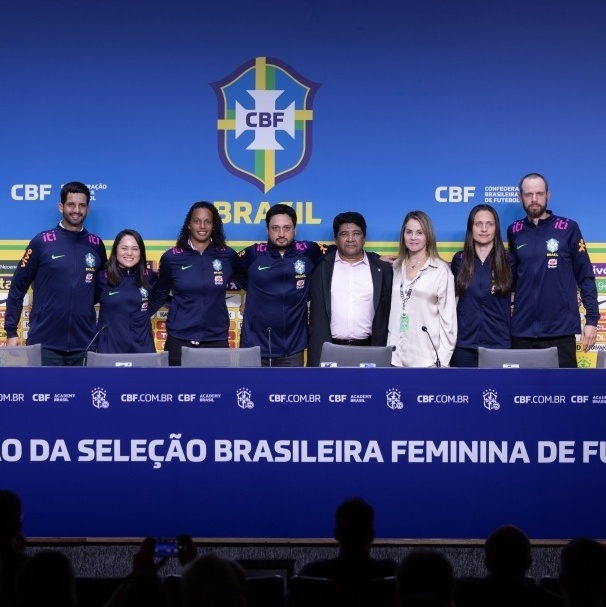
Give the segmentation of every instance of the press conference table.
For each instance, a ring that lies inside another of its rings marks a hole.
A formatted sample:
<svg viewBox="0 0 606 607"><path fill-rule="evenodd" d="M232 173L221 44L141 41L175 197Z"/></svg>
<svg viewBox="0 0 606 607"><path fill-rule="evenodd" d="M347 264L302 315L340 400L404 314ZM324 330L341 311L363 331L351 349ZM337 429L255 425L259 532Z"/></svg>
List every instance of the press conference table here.
<svg viewBox="0 0 606 607"><path fill-rule="evenodd" d="M606 372L599 370L380 369L376 368L276 369L0 368L0 484L21 494L27 531L31 537L100 538L189 535L200 537L243 538L330 538L334 508L344 497L361 496L375 507L378 538L483 538L501 523L517 524L535 539L563 539L584 535L606 539L606 517L602 516L606 495Z"/></svg>

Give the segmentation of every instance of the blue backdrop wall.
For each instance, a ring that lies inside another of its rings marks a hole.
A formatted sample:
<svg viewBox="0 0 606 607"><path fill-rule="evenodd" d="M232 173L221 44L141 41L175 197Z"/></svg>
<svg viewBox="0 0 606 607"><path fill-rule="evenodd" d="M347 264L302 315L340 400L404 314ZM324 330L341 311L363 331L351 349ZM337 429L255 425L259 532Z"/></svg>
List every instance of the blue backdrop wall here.
<svg viewBox="0 0 606 607"><path fill-rule="evenodd" d="M600 219L604 157L606 70L606 4L600 0L554 3L547 0L467 1L440 0L410 1L228 0L216 3L193 0L64 0L59 4L38 0L3 0L0 6L0 72L2 100L0 119L0 240L25 240L58 220L56 205L60 184L76 178L96 188L88 227L109 241L125 226L138 228L147 240L174 240L189 204L202 198L220 203L229 240L235 243L263 239L263 203L299 202L301 239L331 239L331 219L339 210L356 209L368 216L370 241L396 242L404 212L419 207L432 215L441 243L462 241L468 209L480 201L494 203L505 225L521 215L514 188L522 174L536 170L549 176L554 210L578 220L586 238L599 256L603 239ZM236 83L223 98L211 83ZM255 171L269 179L262 183L251 178ZM255 61L267 57L265 73ZM267 140L279 146L268 154ZM246 63L255 70L242 77ZM284 90L277 98L267 91Z"/></svg>

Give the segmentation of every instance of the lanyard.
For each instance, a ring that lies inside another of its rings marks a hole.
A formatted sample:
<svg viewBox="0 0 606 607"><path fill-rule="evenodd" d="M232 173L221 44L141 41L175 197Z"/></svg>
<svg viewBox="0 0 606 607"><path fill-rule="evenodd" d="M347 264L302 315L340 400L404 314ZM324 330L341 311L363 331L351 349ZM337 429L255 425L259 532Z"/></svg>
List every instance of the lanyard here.
<svg viewBox="0 0 606 607"><path fill-rule="evenodd" d="M406 305L411 296L414 286L421 276L423 269L420 269L418 273L414 280L409 284L408 289L404 292L403 280L405 275L403 271L401 275L400 286L400 295L402 302L402 312L401 317L407 317L406 309ZM402 269L405 271L405 268Z"/></svg>

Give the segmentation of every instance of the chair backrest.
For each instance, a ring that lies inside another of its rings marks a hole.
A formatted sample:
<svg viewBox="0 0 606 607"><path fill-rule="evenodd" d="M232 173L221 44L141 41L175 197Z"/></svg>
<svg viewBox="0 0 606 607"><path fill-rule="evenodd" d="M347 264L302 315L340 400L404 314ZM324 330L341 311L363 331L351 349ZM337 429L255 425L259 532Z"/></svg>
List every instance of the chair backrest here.
<svg viewBox="0 0 606 607"><path fill-rule="evenodd" d="M606 368L606 351L602 350L599 350L597 354L597 359L596 368Z"/></svg>
<svg viewBox="0 0 606 607"><path fill-rule="evenodd" d="M339 605L350 607L390 607L395 603L397 590L395 577L377 579L335 580L302 576L293 576L288 582L289 594L288 607L332 607Z"/></svg>
<svg viewBox="0 0 606 607"><path fill-rule="evenodd" d="M479 368L559 368L558 351L556 347L540 349L490 349L479 346L478 353Z"/></svg>
<svg viewBox="0 0 606 607"><path fill-rule="evenodd" d="M76 578L75 583L78 607L102 607L108 603L114 593L124 582L124 578Z"/></svg>
<svg viewBox="0 0 606 607"><path fill-rule="evenodd" d="M248 601L248 607L283 607L285 594L285 585L283 576L277 575L272 575L253 577L248 577L247 582L250 594Z"/></svg>
<svg viewBox="0 0 606 607"><path fill-rule="evenodd" d="M280 575L276 574L274 575L269 575L249 577L247 574L247 583L249 592L248 603L248 607L283 607L285 596L285 585L284 578ZM170 604L174 607L181 607L183 603L181 589L181 575L177 575L173 574L165 577L164 582L169 594L170 600Z"/></svg>
<svg viewBox="0 0 606 607"><path fill-rule="evenodd" d="M248 348L196 348L182 347L182 352L181 367L261 367L261 355L259 346L255 346Z"/></svg>
<svg viewBox="0 0 606 607"><path fill-rule="evenodd" d="M88 352L87 357L87 366L92 367L168 367L168 352L154 353L138 353L126 354L104 353Z"/></svg>
<svg viewBox="0 0 606 607"><path fill-rule="evenodd" d="M363 366L390 367L394 346L351 346L334 344L330 342L324 342L320 357L320 366L354 367Z"/></svg>
<svg viewBox="0 0 606 607"><path fill-rule="evenodd" d="M0 348L0 367L41 366L41 344L34 344L36 345L24 346L10 346Z"/></svg>

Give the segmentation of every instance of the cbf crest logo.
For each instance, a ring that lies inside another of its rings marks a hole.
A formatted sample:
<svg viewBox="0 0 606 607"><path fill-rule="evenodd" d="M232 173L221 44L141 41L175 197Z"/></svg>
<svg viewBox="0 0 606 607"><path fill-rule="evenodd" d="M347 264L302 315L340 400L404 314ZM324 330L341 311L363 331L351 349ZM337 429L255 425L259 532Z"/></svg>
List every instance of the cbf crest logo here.
<svg viewBox="0 0 606 607"><path fill-rule="evenodd" d="M216 272L220 272L222 269L222 264L220 260L216 259L214 259L212 263L214 271Z"/></svg>
<svg viewBox="0 0 606 607"><path fill-rule="evenodd" d="M399 410L403 409L403 404L401 400L401 394L399 390L395 388L393 388L386 391L386 402L388 407L393 410Z"/></svg>
<svg viewBox="0 0 606 607"><path fill-rule="evenodd" d="M297 275L301 275L305 273L305 263L304 261L300 259L293 263L295 271Z"/></svg>
<svg viewBox="0 0 606 607"><path fill-rule="evenodd" d="M243 409L251 409L254 407L254 403L252 400L252 393L250 389L243 387L238 389L236 393L237 401L238 406Z"/></svg>
<svg viewBox="0 0 606 607"><path fill-rule="evenodd" d="M258 57L245 63L224 79L211 84L218 100L218 152L224 167L234 175L253 184L266 193L281 182L294 176L304 170L311 156L312 144L313 100L320 85L305 78L283 61L268 57Z"/></svg>
<svg viewBox="0 0 606 607"><path fill-rule="evenodd" d="M93 406L99 409L104 409L109 407L109 403L107 400L107 396L106 391L102 388L98 387L93 389L91 393Z"/></svg>
<svg viewBox="0 0 606 607"><path fill-rule="evenodd" d="M85 262L87 267L94 267L95 265L95 258L93 254L89 253L85 256Z"/></svg>
<svg viewBox="0 0 606 607"><path fill-rule="evenodd" d="M559 247L559 241L553 238L546 241L547 250L551 253L554 253L558 251Z"/></svg>
<svg viewBox="0 0 606 607"><path fill-rule="evenodd" d="M498 395L496 391L491 388L484 390L482 395L483 399L483 405L486 409L491 410L495 410L495 411L500 409L500 404L498 401Z"/></svg>

